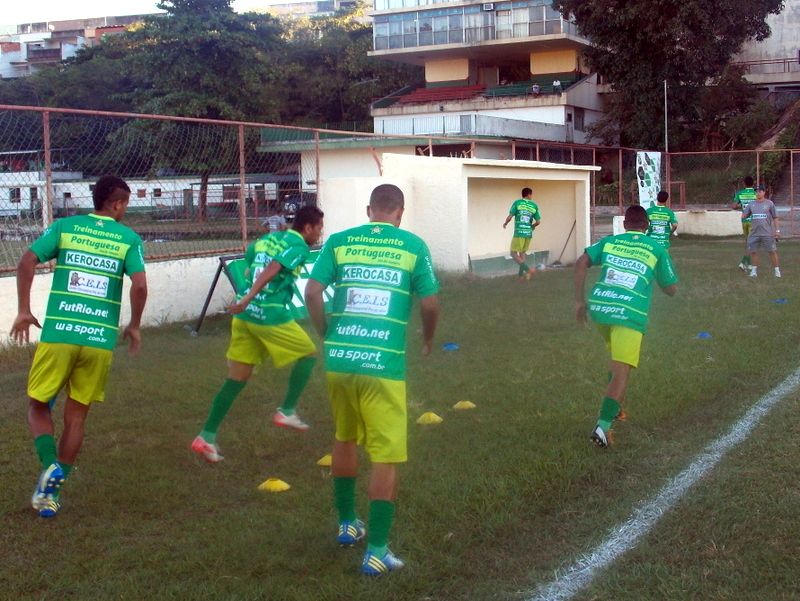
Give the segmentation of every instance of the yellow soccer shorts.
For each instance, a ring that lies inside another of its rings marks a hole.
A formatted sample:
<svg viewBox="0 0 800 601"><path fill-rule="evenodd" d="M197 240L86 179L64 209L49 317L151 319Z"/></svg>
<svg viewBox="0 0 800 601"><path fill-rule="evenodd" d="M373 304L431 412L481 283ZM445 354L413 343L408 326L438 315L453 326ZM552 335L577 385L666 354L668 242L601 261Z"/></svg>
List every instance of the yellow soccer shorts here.
<svg viewBox="0 0 800 601"><path fill-rule="evenodd" d="M28 396L36 401L47 403L56 396L65 385L70 398L84 405L103 401L108 373L112 362L113 353L109 350L70 344L40 342L37 348L29 375L28 384Z"/></svg>
<svg viewBox="0 0 800 601"><path fill-rule="evenodd" d="M749 221L743 221L742 223L742 227L743 233L745 238L748 238L750 233L751 227L751 222Z"/></svg>
<svg viewBox="0 0 800 601"><path fill-rule="evenodd" d="M231 327L231 339L226 355L229 360L251 365L260 365L269 356L277 369L290 364L301 358L316 353L316 347L306 332L294 320L278 325L262 325L234 318Z"/></svg>
<svg viewBox="0 0 800 601"><path fill-rule="evenodd" d="M532 238L530 237L526 238L524 237L512 237L510 252L526 253L529 249L531 244Z"/></svg>
<svg viewBox="0 0 800 601"><path fill-rule="evenodd" d="M327 385L335 426L335 437L337 441L346 442L354 441L363 446L373 463L402 463L407 461L407 423L406 382L356 374L329 372L327 376Z"/></svg>
<svg viewBox="0 0 800 601"><path fill-rule="evenodd" d="M596 324L601 335L604 339L607 347L610 352L612 360L627 364L634 368L638 367L640 355L640 351L643 335L641 332L622 326L613 326L601 324Z"/></svg>

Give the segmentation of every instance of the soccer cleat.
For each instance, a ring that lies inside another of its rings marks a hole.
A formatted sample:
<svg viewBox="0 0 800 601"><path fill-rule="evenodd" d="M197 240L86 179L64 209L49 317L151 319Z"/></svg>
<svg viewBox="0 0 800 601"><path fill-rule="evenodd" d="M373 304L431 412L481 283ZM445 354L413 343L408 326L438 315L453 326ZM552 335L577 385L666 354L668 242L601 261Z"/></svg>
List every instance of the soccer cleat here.
<svg viewBox="0 0 800 601"><path fill-rule="evenodd" d="M361 568L363 574L371 576L381 576L400 569L405 566L404 562L398 558L388 549L386 553L381 559L376 555L368 551L365 553Z"/></svg>
<svg viewBox="0 0 800 601"><path fill-rule="evenodd" d="M65 479L61 466L57 463L53 463L40 474L36 488L34 491L31 502L33 509L39 511L45 504L47 495L57 495Z"/></svg>
<svg viewBox="0 0 800 601"><path fill-rule="evenodd" d="M751 268L749 272L748 276L752 278L757 278L757 270L753 268Z"/></svg>
<svg viewBox="0 0 800 601"><path fill-rule="evenodd" d="M206 461L210 463L216 463L221 461L225 458L220 454L220 450L217 445L206 442L201 436L197 436L192 442L190 447L191 451L201 456Z"/></svg>
<svg viewBox="0 0 800 601"><path fill-rule="evenodd" d="M775 267L774 270L774 276L777 278L781 278L781 272L779 267Z"/></svg>
<svg viewBox="0 0 800 601"><path fill-rule="evenodd" d="M599 424L595 426L595 427L590 436L590 439L600 448L606 448L613 443L613 439L610 431L607 432L603 430Z"/></svg>
<svg viewBox="0 0 800 601"><path fill-rule="evenodd" d="M44 497L39 509L39 516L43 518L51 518L56 516L61 507L61 504L58 495L49 494Z"/></svg>
<svg viewBox="0 0 800 601"><path fill-rule="evenodd" d="M341 546L350 546L354 545L363 539L366 533L365 525L363 521L356 519L355 521L349 522L341 522L339 525L336 541Z"/></svg>
<svg viewBox="0 0 800 601"><path fill-rule="evenodd" d="M748 270L744 263L740 262L738 266L738 268L742 271L746 273Z"/></svg>
<svg viewBox="0 0 800 601"><path fill-rule="evenodd" d="M305 431L309 429L309 425L300 419L296 412L291 415L286 415L279 409L273 416L272 421L276 426L295 429L301 431Z"/></svg>

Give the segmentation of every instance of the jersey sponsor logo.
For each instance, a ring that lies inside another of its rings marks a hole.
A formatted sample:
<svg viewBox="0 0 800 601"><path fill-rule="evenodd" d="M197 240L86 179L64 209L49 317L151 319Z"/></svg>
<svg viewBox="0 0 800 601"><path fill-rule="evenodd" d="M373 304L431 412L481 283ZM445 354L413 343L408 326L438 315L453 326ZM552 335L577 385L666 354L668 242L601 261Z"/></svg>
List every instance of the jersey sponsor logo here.
<svg viewBox="0 0 800 601"><path fill-rule="evenodd" d="M598 298L624 301L629 302L633 300L632 296L619 293L613 290L596 290L593 292L593 296Z"/></svg>
<svg viewBox="0 0 800 601"><path fill-rule="evenodd" d="M87 235L108 238L112 238L120 241L124 238L121 234L113 232L109 232L102 229L96 229L89 227L78 225L74 225L73 230ZM103 228L104 226L103 220L98 220L94 222L96 226Z"/></svg>
<svg viewBox="0 0 800 601"><path fill-rule="evenodd" d="M364 288L351 288L347 290L345 312L350 313L358 313L388 316L391 297L390 291Z"/></svg>
<svg viewBox="0 0 800 601"><path fill-rule="evenodd" d="M624 311L626 310L622 307L617 307L605 305L594 304L590 304L588 309L592 312L599 313L607 315L614 317L625 318Z"/></svg>
<svg viewBox="0 0 800 601"><path fill-rule="evenodd" d="M343 336L352 336L357 337L377 339L385 341L389 339L390 334L390 330L386 329L372 328L368 328L355 324L349 325L336 325L336 333Z"/></svg>
<svg viewBox="0 0 800 601"><path fill-rule="evenodd" d="M88 340L96 342L107 342L107 338L105 334L106 327L98 326L89 326L81 324L65 323L58 320L55 324L55 330L61 332L68 332L75 333L82 336L87 336Z"/></svg>
<svg viewBox="0 0 800 601"><path fill-rule="evenodd" d="M121 245L107 241L95 239L71 233L69 241L70 243L92 249L99 252L106 251L116 254L120 253L121 249Z"/></svg>
<svg viewBox="0 0 800 601"><path fill-rule="evenodd" d="M76 271L70 271L68 277L68 283L67 288L69 292L84 294L101 298L106 298L108 293L109 281L109 277Z"/></svg>
<svg viewBox="0 0 800 601"><path fill-rule="evenodd" d="M341 282L352 281L357 281L373 283L381 283L400 286L402 272L398 270L378 267L367 267L355 265L345 265L342 270Z"/></svg>
<svg viewBox="0 0 800 601"><path fill-rule="evenodd" d="M107 257L101 257L75 251L67 251L65 255L65 264L80 267L86 267L110 273L117 273L120 266L120 260Z"/></svg>
<svg viewBox="0 0 800 601"><path fill-rule="evenodd" d="M605 275L604 283L613 286L620 286L631 289L635 288L639 278L637 275L619 271L612 268L608 268Z"/></svg>
<svg viewBox="0 0 800 601"><path fill-rule="evenodd" d="M638 272L643 275L647 272L647 266L634 259L628 259L612 255L608 255L605 260L610 264L622 269L626 269Z"/></svg>
<svg viewBox="0 0 800 601"><path fill-rule="evenodd" d="M651 221L651 228L652 232L658 234L662 234L666 233L666 226L662 224L657 224L659 225L654 224L653 225Z"/></svg>
<svg viewBox="0 0 800 601"><path fill-rule="evenodd" d="M60 301L57 310L72 313L77 313L83 315L101 318L109 318L109 310L107 309L93 308L81 302L72 302Z"/></svg>
<svg viewBox="0 0 800 601"><path fill-rule="evenodd" d="M384 259L396 261L400 261L403 255L399 252L397 252L387 249L364 247L345 247L345 257L360 257L374 259Z"/></svg>
<svg viewBox="0 0 800 601"><path fill-rule="evenodd" d="M360 367L369 369L384 370L386 366L381 363L382 351L350 350L331 348L328 353L329 358L344 359L353 362L361 361Z"/></svg>

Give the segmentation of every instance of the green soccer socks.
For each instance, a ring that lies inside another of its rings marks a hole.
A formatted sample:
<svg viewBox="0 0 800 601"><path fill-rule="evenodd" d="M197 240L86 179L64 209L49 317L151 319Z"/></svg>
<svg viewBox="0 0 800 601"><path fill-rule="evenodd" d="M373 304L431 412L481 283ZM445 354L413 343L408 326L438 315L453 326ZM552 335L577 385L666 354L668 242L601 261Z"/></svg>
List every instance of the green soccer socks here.
<svg viewBox="0 0 800 601"><path fill-rule="evenodd" d="M220 425L233 403L235 399L245 386L246 382L227 379L213 400L207 420L200 435L207 443L215 444L217 432Z"/></svg>
<svg viewBox="0 0 800 601"><path fill-rule="evenodd" d="M619 402L609 397L604 397L602 402L597 424L606 432L610 431L612 423L619 413L621 408L621 406Z"/></svg>
<svg viewBox="0 0 800 601"><path fill-rule="evenodd" d="M370 506L368 528L368 545L367 550L380 558L386 554L388 546L388 538L395 512L395 503L385 500L372 500Z"/></svg>
<svg viewBox="0 0 800 601"><path fill-rule="evenodd" d="M57 462L57 452L55 438L49 434L44 434L35 438L34 443L40 463L43 469L47 469L51 465Z"/></svg>
<svg viewBox="0 0 800 601"><path fill-rule="evenodd" d="M300 359L296 362L290 374L286 396L282 405L277 409L287 416L293 415L301 394L305 387L311 375L316 362L316 356L309 356Z"/></svg>
<svg viewBox="0 0 800 601"><path fill-rule="evenodd" d="M355 510L355 497L356 477L333 477L334 493L334 501L338 514L339 522L354 522L357 518Z"/></svg>

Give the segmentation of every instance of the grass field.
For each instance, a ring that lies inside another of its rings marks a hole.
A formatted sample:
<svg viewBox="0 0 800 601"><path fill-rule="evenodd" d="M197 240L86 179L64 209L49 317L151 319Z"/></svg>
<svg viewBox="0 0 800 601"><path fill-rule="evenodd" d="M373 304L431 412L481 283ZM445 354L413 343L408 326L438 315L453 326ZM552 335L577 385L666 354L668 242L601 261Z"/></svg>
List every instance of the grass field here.
<svg viewBox="0 0 800 601"><path fill-rule="evenodd" d="M768 268L753 282L735 268L741 255L741 241L679 241L672 251L681 280L676 298L654 293L651 329L645 339L641 368L633 374L627 405L628 421L617 428L617 445L603 452L588 442L605 381L606 354L598 334L574 325L571 269L547 271L530 282L445 278L438 343L457 342L461 350L420 358L416 320L409 331L409 411L411 419L431 410L445 418L441 426L410 426L410 462L403 470L392 548L407 561L407 569L375 582L359 576L360 549L338 550L333 541L335 525L329 472L315 463L330 448L331 424L319 368L299 407L313 428L304 435L269 426L269 416L282 398L288 374L265 366L241 395L219 433L225 461L212 467L197 460L187 450L223 377L228 318L208 320L196 339L178 325L145 331L143 354L134 360L118 351L104 404L91 410L84 449L63 496L65 507L54 521L40 520L28 505L38 468L25 423L25 382L31 349L6 349L0 374L0 597L11 599L369 600L373 601L526 599L621 522L798 365L800 338L800 244L786 241L780 248L785 278L776 281ZM790 600L799 598L800 538L800 452L798 448L800 393L794 392L662 520L640 545L607 570L574 599L630 601L664 599ZM267 477L281 477L293 486L286 494L267 494L255 489ZM474 411L455 412L450 407L461 398L478 404ZM358 507L366 514L365 486L360 482ZM711 332L711 339L696 339L699 331Z"/></svg>

